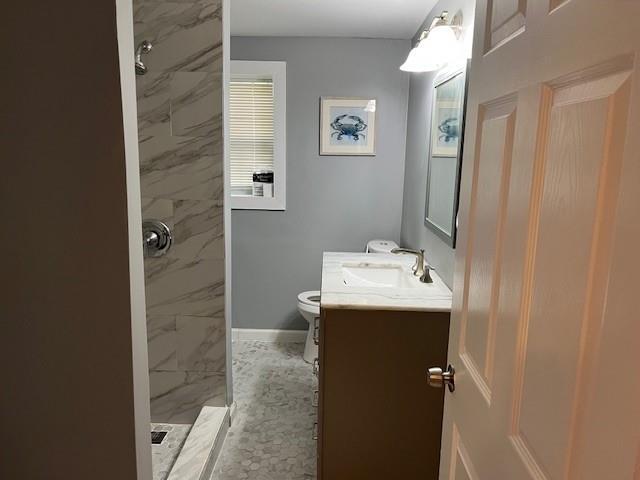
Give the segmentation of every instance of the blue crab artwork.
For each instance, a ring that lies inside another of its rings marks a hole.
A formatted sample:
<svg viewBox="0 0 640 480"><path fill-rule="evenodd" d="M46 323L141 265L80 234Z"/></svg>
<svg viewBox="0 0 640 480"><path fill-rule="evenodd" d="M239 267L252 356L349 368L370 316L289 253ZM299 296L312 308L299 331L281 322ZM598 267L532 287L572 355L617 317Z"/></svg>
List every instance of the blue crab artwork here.
<svg viewBox="0 0 640 480"><path fill-rule="evenodd" d="M341 140L345 137L351 138L355 141L366 138L366 136L363 132L367 127L367 125L360 116L344 114L336 117L330 125L333 130L331 137L335 136L337 140Z"/></svg>
<svg viewBox="0 0 640 480"><path fill-rule="evenodd" d="M439 136L439 140L448 143L452 142L458 139L459 135L459 123L458 119L454 117L450 117L441 122L438 126L438 130L442 133Z"/></svg>

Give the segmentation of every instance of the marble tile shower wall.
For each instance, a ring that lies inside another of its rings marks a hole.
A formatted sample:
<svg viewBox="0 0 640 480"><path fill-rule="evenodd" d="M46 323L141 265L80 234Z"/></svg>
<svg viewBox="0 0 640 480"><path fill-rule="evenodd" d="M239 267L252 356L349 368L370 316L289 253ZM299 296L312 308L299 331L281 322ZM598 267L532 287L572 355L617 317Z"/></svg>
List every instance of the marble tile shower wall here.
<svg viewBox="0 0 640 480"><path fill-rule="evenodd" d="M138 0L133 2L136 44L146 39L154 45L152 51L143 57L149 72L137 77L138 117L143 217L164 220L174 233L174 244L166 256L145 260L152 422L193 423L202 406L223 406L225 401L224 242L223 215L222 98L222 0L174 1Z"/></svg>

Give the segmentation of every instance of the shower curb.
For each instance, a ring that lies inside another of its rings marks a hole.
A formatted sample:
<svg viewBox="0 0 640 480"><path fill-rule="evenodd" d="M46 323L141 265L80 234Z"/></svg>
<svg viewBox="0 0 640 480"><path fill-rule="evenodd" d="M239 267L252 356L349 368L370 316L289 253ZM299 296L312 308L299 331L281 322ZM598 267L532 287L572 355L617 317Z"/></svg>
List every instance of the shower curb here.
<svg viewBox="0 0 640 480"><path fill-rule="evenodd" d="M229 427L229 407L210 407L204 406L198 416L166 480L209 480Z"/></svg>

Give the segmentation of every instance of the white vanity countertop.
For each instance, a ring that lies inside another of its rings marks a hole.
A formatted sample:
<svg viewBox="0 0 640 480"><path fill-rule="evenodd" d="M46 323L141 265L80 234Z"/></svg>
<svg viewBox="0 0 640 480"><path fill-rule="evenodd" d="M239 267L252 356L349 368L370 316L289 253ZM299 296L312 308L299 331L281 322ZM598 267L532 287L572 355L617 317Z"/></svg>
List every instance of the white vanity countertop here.
<svg viewBox="0 0 640 480"><path fill-rule="evenodd" d="M377 254L338 252L325 252L323 257L321 299L321 307L339 309L370 309L393 310L432 311L443 311L447 312L451 310L452 295L449 289L435 272L431 269L432 284L422 284L412 275L411 268L415 261L415 256L404 254ZM364 267L376 265L394 267L399 265L415 283L414 288L399 287L361 286L348 286L345 282L343 270L343 266L352 267Z"/></svg>

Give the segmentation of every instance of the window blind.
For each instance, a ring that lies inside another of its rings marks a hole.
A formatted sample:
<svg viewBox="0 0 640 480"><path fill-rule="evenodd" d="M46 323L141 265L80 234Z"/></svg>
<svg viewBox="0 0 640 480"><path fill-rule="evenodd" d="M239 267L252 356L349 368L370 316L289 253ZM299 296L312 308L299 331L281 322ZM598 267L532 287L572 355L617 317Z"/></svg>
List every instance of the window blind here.
<svg viewBox="0 0 640 480"><path fill-rule="evenodd" d="M230 180L232 193L250 193L252 185L252 176L254 171L260 169L273 169L274 153L274 91L272 79L232 79L230 83L229 111L230 115L229 125L230 131Z"/></svg>

